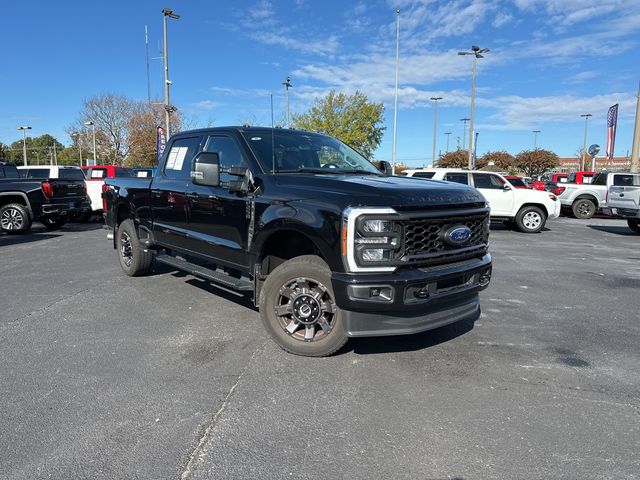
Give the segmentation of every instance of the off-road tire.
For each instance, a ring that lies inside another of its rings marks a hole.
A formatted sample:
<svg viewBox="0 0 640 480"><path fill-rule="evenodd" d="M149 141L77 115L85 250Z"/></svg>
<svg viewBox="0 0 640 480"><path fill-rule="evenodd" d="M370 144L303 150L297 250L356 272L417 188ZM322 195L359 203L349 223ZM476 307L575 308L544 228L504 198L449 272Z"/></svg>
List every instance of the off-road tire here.
<svg viewBox="0 0 640 480"><path fill-rule="evenodd" d="M640 233L640 220L636 219L627 219L627 223L630 229L636 233Z"/></svg>
<svg viewBox="0 0 640 480"><path fill-rule="evenodd" d="M66 224L67 220L67 216L59 216L57 217L44 217L40 218L40 221L44 227L48 230L55 230L59 229Z"/></svg>
<svg viewBox="0 0 640 480"><path fill-rule="evenodd" d="M30 230L32 222L27 209L24 205L17 203L12 203L1 206L0 209L0 230L9 234L24 234Z"/></svg>
<svg viewBox="0 0 640 480"><path fill-rule="evenodd" d="M596 210L596 206L592 200L586 198L582 198L577 200L573 202L571 209L574 216L579 219L588 219L592 218Z"/></svg>
<svg viewBox="0 0 640 480"><path fill-rule="evenodd" d="M349 340L342 327L342 313L335 303L335 297L331 282L331 272L328 266L319 256L306 255L293 258L276 267L267 277L260 292L259 301L260 315L265 328L278 345L286 351L300 356L319 357L331 355L340 349ZM312 331L311 338L307 339L307 331ZM286 305L281 302L288 299ZM290 312L284 312L288 308Z"/></svg>
<svg viewBox="0 0 640 480"><path fill-rule="evenodd" d="M153 259L152 253L143 249L139 242L136 227L131 219L127 219L122 222L117 229L116 238L116 249L120 265L125 274L129 276L139 276L147 274L150 271Z"/></svg>
<svg viewBox="0 0 640 480"><path fill-rule="evenodd" d="M519 230L524 233L538 233L544 228L546 221L546 215L541 208L534 206L525 206L520 209L516 215L515 220L516 225Z"/></svg>

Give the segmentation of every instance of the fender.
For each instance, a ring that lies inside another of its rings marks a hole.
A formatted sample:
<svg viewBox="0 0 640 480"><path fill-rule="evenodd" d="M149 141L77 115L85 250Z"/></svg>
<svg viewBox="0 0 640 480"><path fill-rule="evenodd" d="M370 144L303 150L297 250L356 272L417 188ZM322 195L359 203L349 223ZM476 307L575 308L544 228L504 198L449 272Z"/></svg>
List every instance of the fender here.
<svg viewBox="0 0 640 480"><path fill-rule="evenodd" d="M254 263L258 263L265 243L274 234L284 230L296 232L305 236L316 246L333 271L342 271L343 267L339 252L340 224L340 214L336 212L321 211L309 205L303 205L299 204L272 204L258 217L250 253Z"/></svg>
<svg viewBox="0 0 640 480"><path fill-rule="evenodd" d="M5 196L17 196L22 197L25 202L30 218L33 220L34 216L30 201L29 202L28 196L24 193L19 191L16 191L12 192L4 192L0 193L0 197Z"/></svg>

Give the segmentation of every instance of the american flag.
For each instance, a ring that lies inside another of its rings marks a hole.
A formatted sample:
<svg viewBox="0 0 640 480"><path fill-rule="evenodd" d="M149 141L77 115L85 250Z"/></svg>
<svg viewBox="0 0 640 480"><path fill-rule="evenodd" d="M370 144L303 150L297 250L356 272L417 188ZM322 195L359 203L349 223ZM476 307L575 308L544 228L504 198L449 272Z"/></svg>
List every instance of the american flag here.
<svg viewBox="0 0 640 480"><path fill-rule="evenodd" d="M615 104L609 108L607 118L607 134L606 153L606 157L608 161L612 161L614 156L615 142L617 122L618 104Z"/></svg>

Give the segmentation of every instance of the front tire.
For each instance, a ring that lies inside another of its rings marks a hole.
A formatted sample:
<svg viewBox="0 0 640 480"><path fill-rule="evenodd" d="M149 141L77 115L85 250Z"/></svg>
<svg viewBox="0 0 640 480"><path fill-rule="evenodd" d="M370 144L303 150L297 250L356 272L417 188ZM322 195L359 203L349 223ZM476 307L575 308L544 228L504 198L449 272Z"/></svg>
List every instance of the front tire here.
<svg viewBox="0 0 640 480"><path fill-rule="evenodd" d="M56 230L62 227L67 221L67 216L62 216L60 217L43 217L39 220L44 226L48 230Z"/></svg>
<svg viewBox="0 0 640 480"><path fill-rule="evenodd" d="M581 219L588 219L592 218L596 210L596 206L592 200L583 198L575 201L572 205L572 212L575 217Z"/></svg>
<svg viewBox="0 0 640 480"><path fill-rule="evenodd" d="M22 234L27 232L31 227L31 220L28 211L24 205L18 203L6 204L0 208L0 230L9 234Z"/></svg>
<svg viewBox="0 0 640 480"><path fill-rule="evenodd" d="M280 265L269 274L260 293L259 304L261 319L266 329L278 345L286 351L298 355L313 357L319 357L331 355L341 348L348 340L342 326L342 314L335 302L335 297L331 283L331 271L325 262L317 256L306 255L291 259Z"/></svg>
<svg viewBox="0 0 640 480"><path fill-rule="evenodd" d="M546 216L540 207L532 206L525 206L520 209L515 218L516 225L521 232L528 233L537 233L544 228L546 221Z"/></svg>
<svg viewBox="0 0 640 480"><path fill-rule="evenodd" d="M153 255L149 252L145 252L139 243L136 226L130 218L122 222L118 228L116 242L116 248L120 265L125 274L129 276L138 276L146 274L150 271L153 259Z"/></svg>
<svg viewBox="0 0 640 480"><path fill-rule="evenodd" d="M640 220L634 219L629 219L628 218L627 223L630 229L637 233L640 233Z"/></svg>

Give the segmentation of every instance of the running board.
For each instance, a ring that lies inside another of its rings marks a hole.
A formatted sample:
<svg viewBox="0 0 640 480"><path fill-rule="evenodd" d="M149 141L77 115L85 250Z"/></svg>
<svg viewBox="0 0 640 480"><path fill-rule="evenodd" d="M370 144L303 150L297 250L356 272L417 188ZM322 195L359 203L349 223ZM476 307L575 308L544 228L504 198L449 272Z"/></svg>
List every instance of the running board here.
<svg viewBox="0 0 640 480"><path fill-rule="evenodd" d="M253 291L253 283L247 279L231 277L230 275L195 264L183 259L164 254L159 254L154 257L159 262L168 265L197 277L237 291Z"/></svg>

